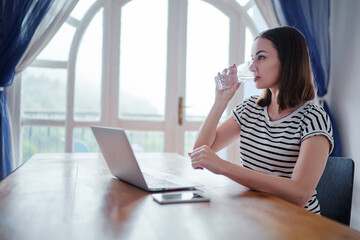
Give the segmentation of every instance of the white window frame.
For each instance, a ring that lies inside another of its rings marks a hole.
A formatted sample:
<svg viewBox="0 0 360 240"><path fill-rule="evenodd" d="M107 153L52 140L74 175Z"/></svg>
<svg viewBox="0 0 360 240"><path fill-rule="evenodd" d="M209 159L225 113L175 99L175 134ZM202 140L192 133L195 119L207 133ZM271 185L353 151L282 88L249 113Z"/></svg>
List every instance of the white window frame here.
<svg viewBox="0 0 360 240"><path fill-rule="evenodd" d="M58 126L65 127L65 152L72 152L73 140L73 130L77 127L89 127L95 124L115 126L137 130L156 130L165 132L165 143L164 150L172 152L179 152L183 151L184 130L198 130L201 122L184 122L181 135L175 136L171 130L174 126L175 119L164 122L132 121L119 119L117 115L118 110L119 58L120 14L121 14L119 6L126 4L130 0L97 0L89 9L80 22L70 16L66 22L76 28L69 56L68 61L55 61L35 60L30 66L35 67L58 68L68 70L66 114L65 120L26 119L21 117L21 110L20 106L21 100L21 73L16 78L12 86L6 89L8 96L8 104L12 126L12 140L14 166L19 166L22 162L22 154L21 127L26 126ZM101 101L101 116L99 122L74 121L74 77L77 52L82 37L97 11L104 6L103 17L103 59ZM166 102L165 119L176 118L178 99L169 96L185 96L185 86L186 49L187 1L169 0L168 5L169 25L168 29L167 78L167 98ZM254 37L258 32L256 26L246 12L255 2L251 0L244 6L240 6L235 0L203 0L219 9L230 18L230 45L229 62L240 62L244 60L244 48L237 43L245 41L245 28L248 27ZM229 104L228 113L243 99L243 91L238 91ZM234 143L228 150L227 154L229 159L239 159L238 143ZM166 139L177 139L179 147L175 148Z"/></svg>

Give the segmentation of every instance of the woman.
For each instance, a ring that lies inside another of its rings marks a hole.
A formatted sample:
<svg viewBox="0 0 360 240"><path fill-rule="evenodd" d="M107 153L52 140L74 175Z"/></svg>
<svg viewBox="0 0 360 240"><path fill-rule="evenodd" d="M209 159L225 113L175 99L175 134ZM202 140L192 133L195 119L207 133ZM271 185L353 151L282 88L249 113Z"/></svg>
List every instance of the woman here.
<svg viewBox="0 0 360 240"><path fill-rule="evenodd" d="M255 73L254 81L258 89L264 89L262 95L250 97L237 106L232 112L232 116L219 125L220 118L240 84L235 82L231 88L216 91L215 101L207 117L201 127L192 153L189 153L194 169L207 169L217 174L222 174L239 183L252 189L268 193L293 203L315 213L320 213L320 207L316 197L316 187L325 167L328 156L332 152L333 144L332 127L328 116L323 109L311 102L315 95L313 84L308 51L305 40L301 33L291 27L279 27L262 32L255 40L252 49L252 63L249 69ZM223 160L215 154L240 136L240 154L242 166L231 163ZM231 74L237 74L232 66L227 72Z"/></svg>

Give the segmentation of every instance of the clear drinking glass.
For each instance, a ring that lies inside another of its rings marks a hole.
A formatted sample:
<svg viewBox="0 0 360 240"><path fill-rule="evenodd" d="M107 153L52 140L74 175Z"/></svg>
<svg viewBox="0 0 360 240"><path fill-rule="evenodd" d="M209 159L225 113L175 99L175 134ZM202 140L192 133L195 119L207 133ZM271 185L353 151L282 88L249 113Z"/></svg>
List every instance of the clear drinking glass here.
<svg viewBox="0 0 360 240"><path fill-rule="evenodd" d="M237 82L246 82L254 79L255 75L254 74L249 68L251 63L249 61L239 65L238 66L234 65L223 71L218 73L214 78L216 85L216 87L220 90L225 89L231 87Z"/></svg>

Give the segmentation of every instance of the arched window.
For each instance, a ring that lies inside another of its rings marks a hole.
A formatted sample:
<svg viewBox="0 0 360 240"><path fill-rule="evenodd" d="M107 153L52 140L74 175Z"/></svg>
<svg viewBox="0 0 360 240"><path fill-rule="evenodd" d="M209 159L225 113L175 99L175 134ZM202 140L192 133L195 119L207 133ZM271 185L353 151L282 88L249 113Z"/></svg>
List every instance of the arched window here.
<svg viewBox="0 0 360 240"><path fill-rule="evenodd" d="M209 110L214 99L214 76L220 71L231 64L239 64L249 59L253 38L258 32L268 28L253 0L190 0L186 1L168 0L91 0L80 0L70 16L49 44L21 76L21 149L23 162L37 152L75 152L98 151L97 145L89 127L93 125L103 125L125 128L135 151L160 151L186 153L190 151L193 145L197 131ZM251 82L243 85L229 105L229 109L224 116L243 99L258 92ZM236 157L237 148L233 146L219 153L230 159Z"/></svg>

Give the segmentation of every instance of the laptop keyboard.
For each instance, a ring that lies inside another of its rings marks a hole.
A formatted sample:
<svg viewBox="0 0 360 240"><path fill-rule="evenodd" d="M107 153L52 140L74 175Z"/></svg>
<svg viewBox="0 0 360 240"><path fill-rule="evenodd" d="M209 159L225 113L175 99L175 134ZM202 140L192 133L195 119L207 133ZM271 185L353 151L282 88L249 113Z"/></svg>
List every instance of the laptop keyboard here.
<svg viewBox="0 0 360 240"><path fill-rule="evenodd" d="M143 173L146 183L151 187L175 187L179 186L178 184L171 182L167 180L155 177L146 173Z"/></svg>

